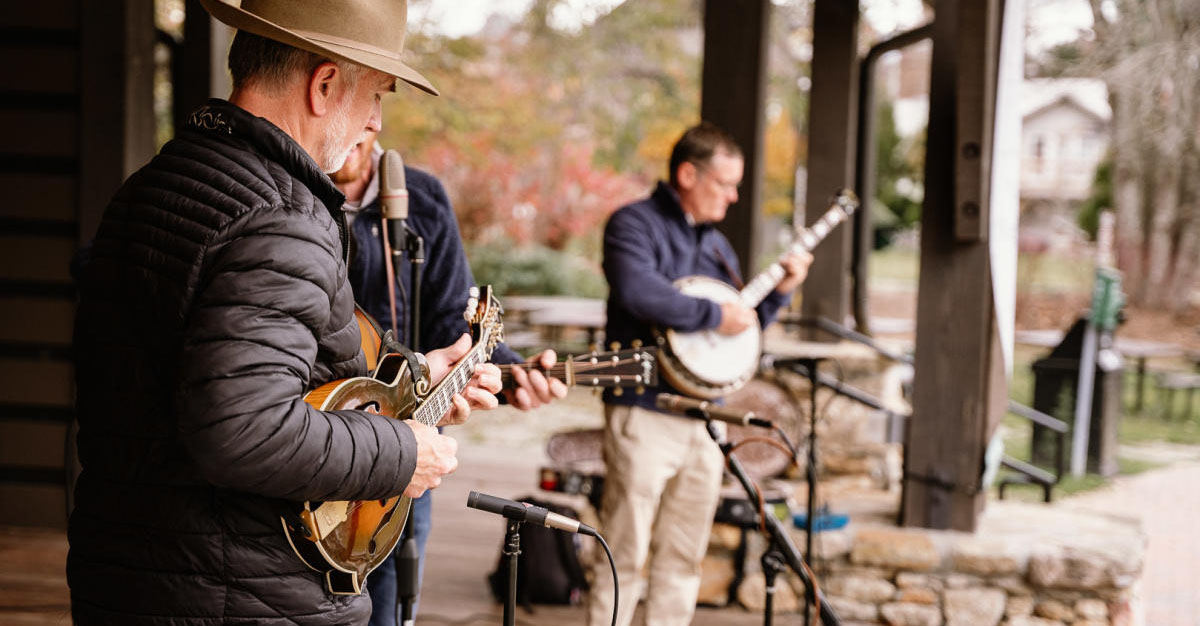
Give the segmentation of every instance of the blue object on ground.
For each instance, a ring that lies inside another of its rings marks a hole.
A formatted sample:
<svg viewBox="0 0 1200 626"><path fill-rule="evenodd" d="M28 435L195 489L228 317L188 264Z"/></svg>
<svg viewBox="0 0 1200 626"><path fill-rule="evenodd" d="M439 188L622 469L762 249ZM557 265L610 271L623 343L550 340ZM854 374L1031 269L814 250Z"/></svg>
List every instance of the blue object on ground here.
<svg viewBox="0 0 1200 626"><path fill-rule="evenodd" d="M813 526L813 531L818 532L843 528L848 524L849 518L847 514L832 514L823 508L818 510L818 514L815 518ZM805 529L807 522L807 512L797 512L792 515L792 519L794 527L800 529Z"/></svg>

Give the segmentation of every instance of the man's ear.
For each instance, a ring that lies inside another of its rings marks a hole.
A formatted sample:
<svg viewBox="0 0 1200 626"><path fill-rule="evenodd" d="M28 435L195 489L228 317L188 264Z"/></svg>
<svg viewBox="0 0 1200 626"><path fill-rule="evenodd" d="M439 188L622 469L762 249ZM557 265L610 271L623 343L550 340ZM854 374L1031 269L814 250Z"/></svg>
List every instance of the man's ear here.
<svg viewBox="0 0 1200 626"><path fill-rule="evenodd" d="M327 114L330 109L330 105L336 86L335 82L339 77L341 71L337 64L330 62L324 62L317 66L310 75L308 86L309 105L311 113L318 117L322 117Z"/></svg>
<svg viewBox="0 0 1200 626"><path fill-rule="evenodd" d="M695 164L689 161L685 161L678 166L676 173L676 180L680 189L690 190L695 186L698 176L698 170Z"/></svg>

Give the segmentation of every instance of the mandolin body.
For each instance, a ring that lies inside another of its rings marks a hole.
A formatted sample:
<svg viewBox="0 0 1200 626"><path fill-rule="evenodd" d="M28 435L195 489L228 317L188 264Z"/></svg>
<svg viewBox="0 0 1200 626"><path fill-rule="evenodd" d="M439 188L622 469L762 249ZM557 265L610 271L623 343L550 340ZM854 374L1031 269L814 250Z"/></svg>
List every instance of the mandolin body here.
<svg viewBox="0 0 1200 626"><path fill-rule="evenodd" d="M284 531L295 552L312 569L325 572L327 587L334 594L361 594L364 588L367 575L385 560L399 541L411 508L411 499L403 495L380 500L306 502L296 519L283 519ZM330 382L309 392L304 400L315 408L325 411L353 409L376 413L396 419L408 419L417 405L417 391L410 375L407 361L400 354L390 354L383 357L373 377L358 377Z"/></svg>

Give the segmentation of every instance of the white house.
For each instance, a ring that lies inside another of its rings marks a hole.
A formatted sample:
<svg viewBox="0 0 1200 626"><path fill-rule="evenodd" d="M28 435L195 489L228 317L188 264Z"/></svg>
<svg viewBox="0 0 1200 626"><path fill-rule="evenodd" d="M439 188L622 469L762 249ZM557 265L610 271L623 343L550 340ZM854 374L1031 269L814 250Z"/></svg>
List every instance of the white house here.
<svg viewBox="0 0 1200 626"><path fill-rule="evenodd" d="M1028 202L1048 202L1062 206L1082 201L1090 195L1096 167L1108 149L1111 113L1104 82L1091 79L1037 79L1026 81L1022 87L1022 133L1021 198Z"/></svg>

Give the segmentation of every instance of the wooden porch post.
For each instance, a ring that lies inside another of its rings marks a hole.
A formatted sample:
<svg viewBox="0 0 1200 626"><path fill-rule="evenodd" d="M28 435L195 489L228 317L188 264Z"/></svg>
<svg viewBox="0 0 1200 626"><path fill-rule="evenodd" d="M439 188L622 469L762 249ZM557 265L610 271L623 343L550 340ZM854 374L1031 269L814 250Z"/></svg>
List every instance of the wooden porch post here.
<svg viewBox="0 0 1200 626"><path fill-rule="evenodd" d="M859 23L859 3L843 0L816 0L814 6L813 31L812 88L810 96L809 155L805 221L807 226L819 219L838 188L854 188L857 135L858 65L857 35ZM848 223L833 231L818 249L803 288L802 312L807 317L823 316L841 324L846 323L850 302L850 262L853 249L853 227ZM824 341L832 340L828 334L814 332L807 338Z"/></svg>
<svg viewBox="0 0 1200 626"><path fill-rule="evenodd" d="M923 209L915 359L914 410L906 440L906 466L901 521L907 526L973 531L986 499L979 485L987 439L1003 413L1007 394L993 295L988 243L990 163L1002 0L937 0L934 26L924 205Z"/></svg>
<svg viewBox="0 0 1200 626"><path fill-rule="evenodd" d="M760 244L757 235L761 212L764 164L765 127L766 55L770 9L770 0L706 0L704 22L705 36L702 79L701 117L730 132L745 153L745 170L738 202L732 206L719 228L729 239L737 254L743 275L747 278L755 273Z"/></svg>

